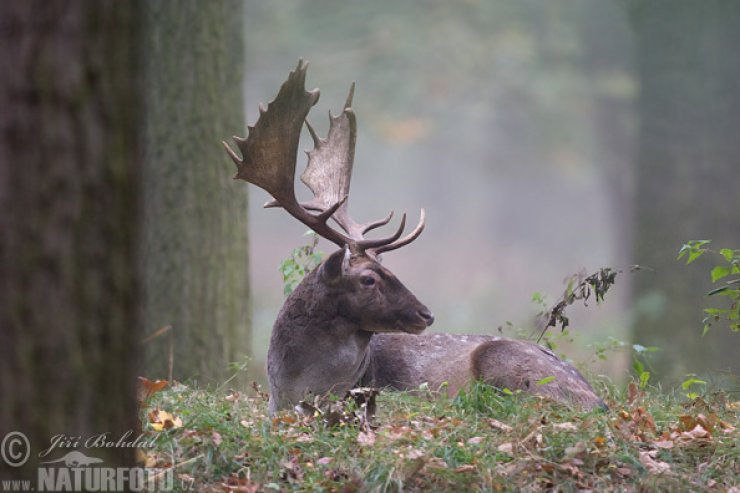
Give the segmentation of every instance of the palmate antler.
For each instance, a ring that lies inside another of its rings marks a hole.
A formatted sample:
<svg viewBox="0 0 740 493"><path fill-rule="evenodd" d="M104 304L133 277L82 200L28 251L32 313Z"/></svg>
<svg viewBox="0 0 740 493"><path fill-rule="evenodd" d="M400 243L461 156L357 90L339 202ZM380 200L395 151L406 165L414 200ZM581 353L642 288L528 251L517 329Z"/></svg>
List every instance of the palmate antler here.
<svg viewBox="0 0 740 493"><path fill-rule="evenodd" d="M351 107L354 90L353 84L343 110L339 116L330 115L330 128L326 139L321 139L306 120L307 114L319 98L319 90L308 92L304 89L307 66L301 60L280 89L276 98L265 108L261 106L259 120L249 131L246 139L234 138L242 154L242 159L223 141L226 150L237 166L236 179L242 179L266 190L274 198L264 207L282 207L297 219L323 237L341 247L347 246L353 254L369 253L372 257L408 244L420 235L425 225L425 214L422 208L419 225L408 235L399 240L405 227L405 213L397 230L393 235L379 239L365 239L364 234L387 223L392 219L393 211L384 219L364 224L357 223L349 216L347 204L353 165L356 136L356 119ZM298 144L304 120L314 141L314 149L308 152L308 164L301 177L302 182L313 192L314 198L306 203L299 203L295 196L294 181ZM330 216L341 227L344 233L331 228L328 224Z"/></svg>

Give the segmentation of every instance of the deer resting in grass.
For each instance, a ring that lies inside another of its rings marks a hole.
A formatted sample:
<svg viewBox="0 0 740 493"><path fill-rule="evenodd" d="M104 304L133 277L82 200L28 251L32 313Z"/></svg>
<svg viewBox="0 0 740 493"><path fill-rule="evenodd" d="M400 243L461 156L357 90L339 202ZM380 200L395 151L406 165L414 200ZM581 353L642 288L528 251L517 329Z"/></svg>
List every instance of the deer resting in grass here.
<svg viewBox="0 0 740 493"><path fill-rule="evenodd" d="M245 139L235 137L241 157L224 142L224 146L238 168L235 177L263 188L274 198L264 207L281 207L299 221L340 248L309 273L286 300L274 324L268 352L269 413L294 406L309 393L318 395L330 392L341 394L358 385L414 390L424 383L435 390L445 384L451 394L476 379L500 388L532 392L587 409L605 406L582 375L571 365L562 361L546 348L530 342L483 335L421 334L434 320L433 314L380 262L379 255L412 243L423 231L426 219L422 208L419 224L404 238L405 213L395 234L379 239L364 238L369 231L390 223L393 212L382 220L361 224L349 217L347 203L354 157L356 121L352 108L353 84L341 115L331 116L327 139L320 138L305 118L319 98L319 90L308 92L304 88L307 65L300 61L267 108L260 106L260 117ZM308 153L308 164L300 179L314 193L311 201L299 203L293 188L299 137L305 123L313 139L315 148ZM331 227L330 219L340 227Z"/></svg>

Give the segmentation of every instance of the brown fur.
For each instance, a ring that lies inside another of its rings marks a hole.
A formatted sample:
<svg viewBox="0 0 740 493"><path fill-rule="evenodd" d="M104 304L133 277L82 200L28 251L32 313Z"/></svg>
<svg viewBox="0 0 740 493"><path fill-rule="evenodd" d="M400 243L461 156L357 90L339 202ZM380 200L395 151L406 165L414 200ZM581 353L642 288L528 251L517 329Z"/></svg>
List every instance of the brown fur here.
<svg viewBox="0 0 740 493"><path fill-rule="evenodd" d="M341 250L331 255L320 267L307 276L285 303L275 323L268 353L268 372L271 393L270 412L293 406L307 394L343 393L358 384L406 390L416 389L423 383L436 390L445 384L450 394L454 394L476 378L497 387L531 392L586 409L605 407L587 381L573 366L557 358L551 351L534 343L483 335L431 334L418 335L434 318L428 310L391 272L366 255L352 256ZM374 278L373 286L363 286L363 278ZM543 378L556 377L548 383L538 384Z"/></svg>
<svg viewBox="0 0 740 493"><path fill-rule="evenodd" d="M415 389L425 382L433 390L446 386L449 395L454 395L474 379L480 380L496 387L531 392L588 409L604 406L587 381L573 366L561 360L548 349L530 342L483 335L464 335L439 333L419 335L395 334L376 334L370 342L369 349L370 362L363 379L362 384L405 390ZM541 384L537 382L552 376L554 380Z"/></svg>

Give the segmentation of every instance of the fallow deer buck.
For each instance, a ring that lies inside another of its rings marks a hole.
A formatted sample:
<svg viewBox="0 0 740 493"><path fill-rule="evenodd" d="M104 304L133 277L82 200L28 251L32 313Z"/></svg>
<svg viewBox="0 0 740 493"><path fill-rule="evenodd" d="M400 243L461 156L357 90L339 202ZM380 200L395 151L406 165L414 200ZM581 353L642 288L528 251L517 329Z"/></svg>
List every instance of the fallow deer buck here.
<svg viewBox="0 0 740 493"><path fill-rule="evenodd" d="M393 213L381 220L360 225L349 216L347 203L354 157L356 121L352 108L353 84L341 115L331 115L327 139L319 138L306 119L309 109L319 100L319 91L306 92L304 85L307 66L301 60L267 108L261 107L257 123L248 129L248 138L234 137L242 156L238 156L224 141L224 146L238 168L235 177L265 189L274 198L264 207L281 207L305 225L340 248L304 278L284 304L274 325L268 351L269 413L295 405L309 393L316 395L332 392L342 394L356 385L414 389L425 383L436 390L445 384L452 394L476 378L500 388L532 392L587 409L605 406L582 375L571 365L558 359L551 351L534 343L485 335L419 334L434 322L433 314L387 269L380 264L379 255L409 244L422 233L425 223L424 209L417 227L404 238L405 213L395 234L379 239L365 239L367 232L389 223ZM310 201L300 204L293 189L299 136L305 123L316 147L308 153L308 164L300 179L314 194ZM328 225L331 218L342 230Z"/></svg>

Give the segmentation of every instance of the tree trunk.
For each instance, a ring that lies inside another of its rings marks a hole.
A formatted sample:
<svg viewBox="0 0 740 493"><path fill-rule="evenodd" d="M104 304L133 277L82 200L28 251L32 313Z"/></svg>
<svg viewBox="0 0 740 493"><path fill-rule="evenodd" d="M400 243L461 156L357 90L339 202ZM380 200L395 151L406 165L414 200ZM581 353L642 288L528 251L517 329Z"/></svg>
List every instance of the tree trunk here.
<svg viewBox="0 0 740 493"><path fill-rule="evenodd" d="M740 369L737 351L738 336L719 324L702 339L702 308L723 302L704 295L709 289L709 263L687 266L675 260L678 248L689 239L712 239L715 247L740 248L738 217L740 209L740 93L737 86L740 79L740 3L732 1L651 0L636 2L631 12L636 32L637 61L641 88L640 112L641 124L638 152L636 218L635 261L655 270L636 275L637 318L634 327L634 341L662 348L655 361L655 369L658 375L676 377L692 372Z"/></svg>
<svg viewBox="0 0 740 493"><path fill-rule="evenodd" d="M0 222L0 396L0 440L10 431L22 432L29 440L32 452L24 467L10 468L0 459L2 477L35 478L37 461L57 459L58 453L39 460L37 453L50 446L51 437L58 434L87 437L106 432L115 438L137 429L135 382L139 329L135 304L134 256L136 245L138 161L135 126L138 115L134 80L135 2L99 1L48 2L44 0L0 2L0 72ZM106 467L133 465L132 448L95 449L94 456L103 459Z"/></svg>
<svg viewBox="0 0 740 493"><path fill-rule="evenodd" d="M191 0L175 2L158 0L143 2L144 96L145 102L143 196L144 227L141 239L143 292L143 326L148 334L169 325L173 331L147 343L146 373L149 377L168 377L168 343L174 342L174 376L179 379L192 378L221 380L227 375L229 363L244 360L250 350L246 187L231 180L234 171L220 143L244 129L243 86L243 4L238 1L198 2Z"/></svg>

